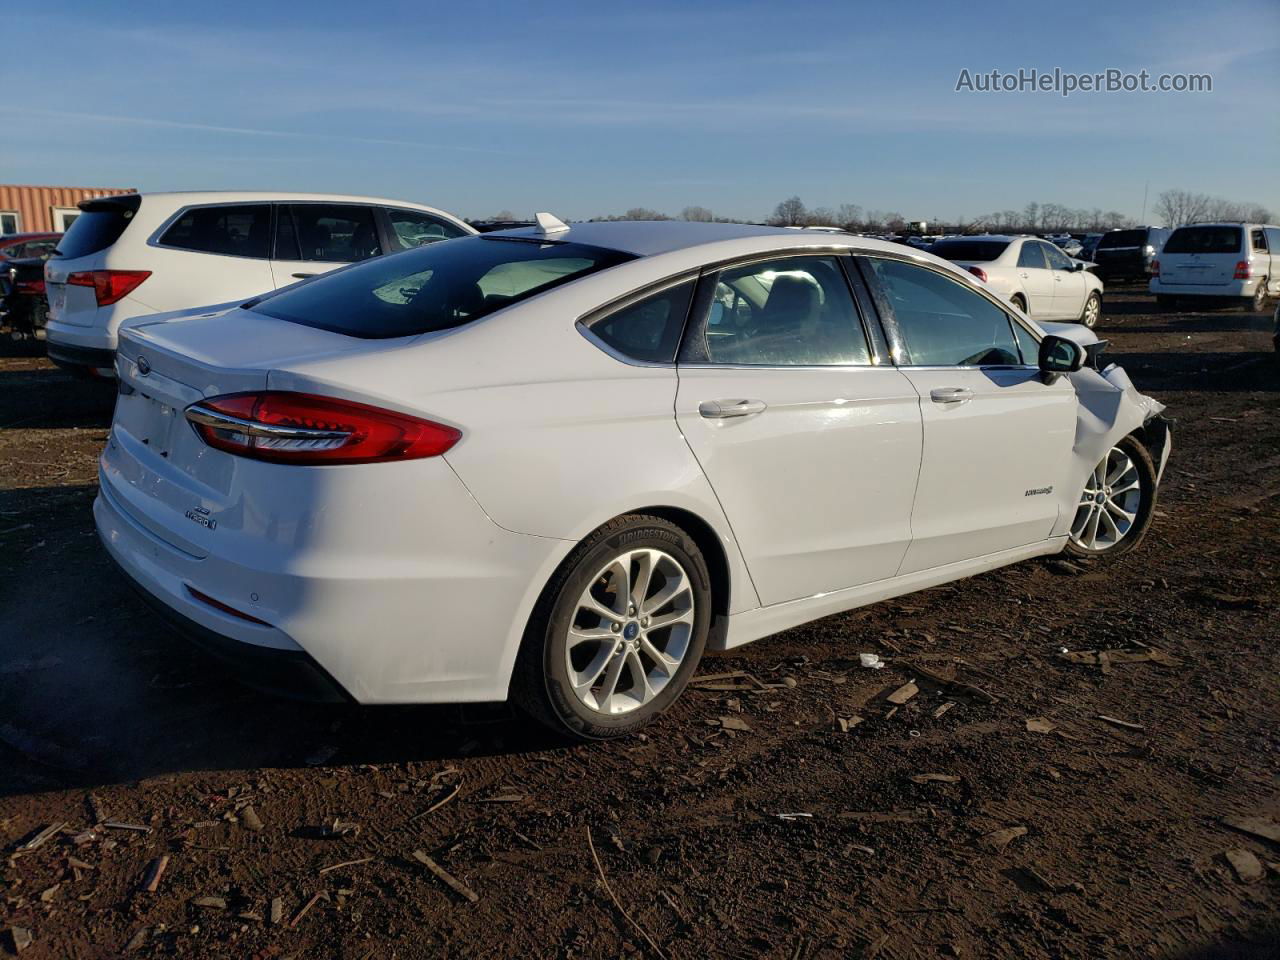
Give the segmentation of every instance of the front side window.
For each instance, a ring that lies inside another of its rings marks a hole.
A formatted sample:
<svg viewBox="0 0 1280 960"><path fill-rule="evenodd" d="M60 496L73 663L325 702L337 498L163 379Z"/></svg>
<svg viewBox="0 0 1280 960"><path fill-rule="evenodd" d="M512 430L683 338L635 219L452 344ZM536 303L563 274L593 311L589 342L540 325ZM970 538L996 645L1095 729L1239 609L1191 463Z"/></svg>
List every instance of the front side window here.
<svg viewBox="0 0 1280 960"><path fill-rule="evenodd" d="M1039 244L1034 242L1024 242L1019 253L1018 268L1029 268L1042 269L1046 268L1046 263Z"/></svg>
<svg viewBox="0 0 1280 960"><path fill-rule="evenodd" d="M312 204L279 204L277 213L276 260L345 263L357 262L381 255L382 251L375 226L372 208L357 205L316 203Z"/></svg>
<svg viewBox="0 0 1280 960"><path fill-rule="evenodd" d="M270 206L266 204L251 204L192 208L184 211L162 236L159 242L165 246L212 254L265 259L269 257Z"/></svg>
<svg viewBox="0 0 1280 960"><path fill-rule="evenodd" d="M1054 246L1047 244L1036 244L1041 248L1050 269L1059 270L1069 270L1071 267L1071 261L1061 250Z"/></svg>
<svg viewBox="0 0 1280 960"><path fill-rule="evenodd" d="M1022 364L1030 366L1038 366L1039 354L1039 343L1031 333L1018 322L1012 320L1011 324L1021 356Z"/></svg>
<svg viewBox="0 0 1280 960"><path fill-rule="evenodd" d="M387 212L394 237L400 249L408 249L439 241L469 235L457 225L420 211L393 208L389 208Z"/></svg>
<svg viewBox="0 0 1280 960"><path fill-rule="evenodd" d="M891 308L907 353L900 363L918 366L1000 366L1021 364L1020 353L1005 312L989 300L959 282L930 269L892 259L868 258Z"/></svg>
<svg viewBox="0 0 1280 960"><path fill-rule="evenodd" d="M267 316L355 337L376 339L416 335L461 326L544 291L635 258L630 253L569 242L545 242L469 237L448 243L432 244L389 257L373 259L290 288L244 305Z"/></svg>
<svg viewBox="0 0 1280 960"><path fill-rule="evenodd" d="M620 353L637 360L659 363L669 363L674 360L687 315L695 283L691 280L626 306L590 325L591 332Z"/></svg>
<svg viewBox="0 0 1280 960"><path fill-rule="evenodd" d="M711 362L752 365L870 365L870 353L857 309L837 258L830 256L797 256L727 269L720 274L706 328L706 354Z"/></svg>

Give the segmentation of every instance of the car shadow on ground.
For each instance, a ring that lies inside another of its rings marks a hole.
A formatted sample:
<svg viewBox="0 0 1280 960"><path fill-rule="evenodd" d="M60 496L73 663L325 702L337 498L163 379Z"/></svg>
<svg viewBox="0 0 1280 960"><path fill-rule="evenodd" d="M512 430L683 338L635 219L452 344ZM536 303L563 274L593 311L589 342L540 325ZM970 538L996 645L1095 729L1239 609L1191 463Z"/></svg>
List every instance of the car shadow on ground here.
<svg viewBox="0 0 1280 960"><path fill-rule="evenodd" d="M106 428L110 426L116 394L115 381L76 377L59 369L41 365L37 367L0 369L0 429L11 428L37 429L56 428Z"/></svg>
<svg viewBox="0 0 1280 960"><path fill-rule="evenodd" d="M1107 352L1102 359L1104 363L1116 362L1123 367L1140 390L1160 391L1169 389L1237 393L1280 391L1280 355L1268 352L1194 352L1135 353Z"/></svg>

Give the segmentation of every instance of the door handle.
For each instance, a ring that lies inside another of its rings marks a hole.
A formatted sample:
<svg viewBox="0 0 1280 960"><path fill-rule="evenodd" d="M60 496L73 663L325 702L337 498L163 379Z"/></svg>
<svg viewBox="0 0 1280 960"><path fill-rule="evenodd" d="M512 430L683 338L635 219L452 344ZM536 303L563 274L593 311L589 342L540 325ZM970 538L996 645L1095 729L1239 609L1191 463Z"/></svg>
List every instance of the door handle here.
<svg viewBox="0 0 1280 960"><path fill-rule="evenodd" d="M945 404L964 402L972 399L973 395L971 389L963 387L941 387L932 389L930 395L933 402Z"/></svg>
<svg viewBox="0 0 1280 960"><path fill-rule="evenodd" d="M312 278L318 275L315 273L311 273L301 272L299 273L294 273L290 276L297 279L303 279Z"/></svg>
<svg viewBox="0 0 1280 960"><path fill-rule="evenodd" d="M763 400L745 399L724 399L718 400L703 401L698 408L700 416L707 419L721 419L742 417L760 414L766 410L767 405Z"/></svg>

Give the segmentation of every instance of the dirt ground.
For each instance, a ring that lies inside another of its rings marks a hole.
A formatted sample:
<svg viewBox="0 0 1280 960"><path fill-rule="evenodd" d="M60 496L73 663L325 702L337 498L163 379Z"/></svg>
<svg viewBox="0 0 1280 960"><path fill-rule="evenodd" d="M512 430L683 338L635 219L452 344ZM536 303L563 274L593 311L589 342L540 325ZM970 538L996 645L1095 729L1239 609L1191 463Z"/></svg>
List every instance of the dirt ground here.
<svg viewBox="0 0 1280 960"><path fill-rule="evenodd" d="M1109 566L1039 560L821 621L703 663L701 681L644 737L621 743L570 747L500 707L368 709L298 705L247 692L169 633L115 575L92 530L95 457L109 427L112 388L72 379L9 345L0 364L0 826L0 947L27 957L618 957L1244 957L1280 956L1280 843L1223 822L1236 817L1280 821L1280 419L1280 373L1264 319L1232 310L1159 314L1143 291L1112 292L1100 331L1140 388L1164 400L1179 425L1153 528L1141 550ZM896 709L885 696L913 679L920 691ZM879 652L888 669L860 669L858 652Z"/></svg>

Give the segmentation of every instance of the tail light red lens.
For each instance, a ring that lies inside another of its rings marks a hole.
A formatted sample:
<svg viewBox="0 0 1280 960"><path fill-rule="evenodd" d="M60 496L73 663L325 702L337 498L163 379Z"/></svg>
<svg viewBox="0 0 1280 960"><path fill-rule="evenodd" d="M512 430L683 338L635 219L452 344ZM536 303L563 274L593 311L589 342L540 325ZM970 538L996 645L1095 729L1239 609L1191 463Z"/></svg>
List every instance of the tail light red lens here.
<svg viewBox="0 0 1280 960"><path fill-rule="evenodd" d="M268 391L217 397L187 407L186 416L202 440L211 447L239 456L271 462L305 465L356 464L427 458L443 454L461 438L461 432L453 427L377 407L329 397L292 392Z"/></svg>
<svg viewBox="0 0 1280 960"><path fill-rule="evenodd" d="M15 292L19 294L28 295L40 295L45 293L45 282L42 280L33 280L29 281L18 281L15 285Z"/></svg>
<svg viewBox="0 0 1280 960"><path fill-rule="evenodd" d="M988 276L984 270L976 266L970 266L967 268L970 273L978 278L983 282L987 282Z"/></svg>
<svg viewBox="0 0 1280 960"><path fill-rule="evenodd" d="M1238 261L1235 267L1233 279L1242 280L1250 279L1252 276L1251 262L1247 261Z"/></svg>
<svg viewBox="0 0 1280 960"><path fill-rule="evenodd" d="M1151 262L1150 271L1151 275L1155 277L1160 277L1160 263L1158 259L1156 259Z"/></svg>
<svg viewBox="0 0 1280 960"><path fill-rule="evenodd" d="M94 289L97 306L106 306L118 302L138 287L151 275L151 271L119 270L98 270L77 272L68 275L66 282L71 285L86 286Z"/></svg>

